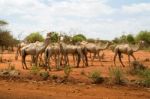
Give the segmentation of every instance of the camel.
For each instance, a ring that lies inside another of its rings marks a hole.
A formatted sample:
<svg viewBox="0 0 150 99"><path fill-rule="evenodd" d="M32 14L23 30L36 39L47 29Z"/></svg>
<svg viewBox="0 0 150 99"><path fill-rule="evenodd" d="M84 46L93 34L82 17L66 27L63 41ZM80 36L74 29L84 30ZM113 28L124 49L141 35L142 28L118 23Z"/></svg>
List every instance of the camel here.
<svg viewBox="0 0 150 99"><path fill-rule="evenodd" d="M101 60L99 53L101 50L105 50L107 47L108 49L109 43L108 41L103 47L101 45L92 43L87 43L83 42L85 43L81 43L81 45L84 45L87 50L87 52L95 54L94 55L91 59L91 65L93 65L93 64L94 59L97 53L99 60L100 62ZM102 63L101 64L102 66Z"/></svg>
<svg viewBox="0 0 150 99"><path fill-rule="evenodd" d="M26 56L29 55L33 56L35 60L35 64L37 67L37 63L39 55L39 54L43 53L49 44L51 35L51 33L52 32L48 33L46 38L44 42L44 43L39 44L35 43L32 43L22 48L21 50L22 62L22 66L24 70L24 65L26 69L28 69L25 61Z"/></svg>
<svg viewBox="0 0 150 99"><path fill-rule="evenodd" d="M18 55L20 54L21 56L21 48L22 48L27 45L29 45L25 42L22 42L17 45L17 49L15 57L15 60L18 60Z"/></svg>
<svg viewBox="0 0 150 99"><path fill-rule="evenodd" d="M50 65L50 59L52 56L53 55L54 55L55 63L57 66L61 64L57 62L61 61L60 60L60 46L56 43L52 45L49 45L45 50L45 55L44 60L45 58L46 69L46 71L48 66L49 70L51 70Z"/></svg>
<svg viewBox="0 0 150 99"><path fill-rule="evenodd" d="M77 56L77 67L79 67L80 60L82 57L83 64L84 66L85 61L84 57L85 58L83 51L84 50L81 46L73 45L67 45L63 43L60 43L60 46L61 52L64 57L65 65L68 65L66 64L70 65L69 62L69 60L68 55L71 54L73 55L74 66L75 64L75 60L74 56ZM89 65L87 63L86 61L86 65Z"/></svg>
<svg viewBox="0 0 150 99"><path fill-rule="evenodd" d="M137 44L139 45L122 44L118 45L114 48L114 54L115 52L114 59L114 65L116 66L115 60L116 62L116 56L118 55L119 56L119 60L123 67L125 67L125 66L122 61L121 59L121 55L123 54L127 54L128 56L129 66L130 64L130 57L131 55L133 59L136 60L135 55L134 57L133 53L138 51L143 43L145 42L141 41Z"/></svg>

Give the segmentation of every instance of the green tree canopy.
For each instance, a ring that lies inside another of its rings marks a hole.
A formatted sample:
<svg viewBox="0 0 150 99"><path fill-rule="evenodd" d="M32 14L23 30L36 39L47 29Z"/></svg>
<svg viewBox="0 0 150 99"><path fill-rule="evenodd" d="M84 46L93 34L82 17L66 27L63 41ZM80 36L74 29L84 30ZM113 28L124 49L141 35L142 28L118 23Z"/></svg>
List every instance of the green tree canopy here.
<svg viewBox="0 0 150 99"><path fill-rule="evenodd" d="M148 31L143 31L139 32L136 36L136 40L138 41L142 40L149 44L150 44L150 32Z"/></svg>
<svg viewBox="0 0 150 99"><path fill-rule="evenodd" d="M26 42L33 43L37 41L41 41L40 42L44 41L44 39L42 35L38 32L34 32L30 34L24 39L28 41Z"/></svg>
<svg viewBox="0 0 150 99"><path fill-rule="evenodd" d="M54 42L52 43L57 42L58 42L59 38L58 33L56 32L50 32L52 33L51 38L51 42Z"/></svg>
<svg viewBox="0 0 150 99"><path fill-rule="evenodd" d="M82 34L78 34L74 36L73 35L72 42L75 43L81 41L86 40L86 37Z"/></svg>
<svg viewBox="0 0 150 99"><path fill-rule="evenodd" d="M135 43L135 40L133 35L132 34L128 34L126 37L127 42L132 44Z"/></svg>

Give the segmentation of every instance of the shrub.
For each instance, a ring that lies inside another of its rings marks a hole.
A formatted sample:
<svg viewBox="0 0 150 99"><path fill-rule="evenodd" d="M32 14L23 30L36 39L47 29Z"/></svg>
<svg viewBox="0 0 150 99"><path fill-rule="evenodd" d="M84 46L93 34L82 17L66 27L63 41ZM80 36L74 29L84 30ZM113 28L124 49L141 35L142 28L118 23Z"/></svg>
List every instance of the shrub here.
<svg viewBox="0 0 150 99"><path fill-rule="evenodd" d="M37 75L39 73L40 69L38 66L33 65L31 68L30 73L31 71L31 74Z"/></svg>
<svg viewBox="0 0 150 99"><path fill-rule="evenodd" d="M65 76L65 78L68 78L69 77L71 72L72 72L72 68L69 66L65 66L64 70Z"/></svg>
<svg viewBox="0 0 150 99"><path fill-rule="evenodd" d="M55 80L59 78L58 77L57 75L51 75L51 78Z"/></svg>
<svg viewBox="0 0 150 99"><path fill-rule="evenodd" d="M131 44L135 43L135 40L132 34L128 34L126 38L128 43L132 43Z"/></svg>
<svg viewBox="0 0 150 99"><path fill-rule="evenodd" d="M123 79L123 71L119 69L121 68L116 67L114 68L109 68L110 80L111 83L120 84L122 84L124 82Z"/></svg>
<svg viewBox="0 0 150 99"><path fill-rule="evenodd" d="M143 86L148 87L150 87L150 69L147 69L140 71L139 77L140 75L142 78L141 82Z"/></svg>
<svg viewBox="0 0 150 99"><path fill-rule="evenodd" d="M43 80L47 80L49 76L49 72L47 71L43 71L45 72L41 72L40 75L41 76Z"/></svg>
<svg viewBox="0 0 150 99"><path fill-rule="evenodd" d="M73 43L80 42L87 39L86 38L83 34L78 34L74 36L73 35L72 41Z"/></svg>
<svg viewBox="0 0 150 99"><path fill-rule="evenodd" d="M33 43L37 41L41 41L40 42L44 41L44 39L42 35L38 32L33 32L35 33L32 33L25 38L29 43Z"/></svg>
<svg viewBox="0 0 150 99"><path fill-rule="evenodd" d="M136 36L136 40L138 41L142 40L148 43L149 45L150 43L150 32L146 31L143 31L139 32Z"/></svg>
<svg viewBox="0 0 150 99"><path fill-rule="evenodd" d="M146 67L142 64L137 61L133 61L132 63L131 61L131 65L130 68L129 73L133 75L140 74L141 71L146 69Z"/></svg>
<svg viewBox="0 0 150 99"><path fill-rule="evenodd" d="M89 74L89 78L91 78L94 84L95 82L95 84L102 83L103 82L103 78L101 77L101 73L99 71L95 70L93 71Z"/></svg>

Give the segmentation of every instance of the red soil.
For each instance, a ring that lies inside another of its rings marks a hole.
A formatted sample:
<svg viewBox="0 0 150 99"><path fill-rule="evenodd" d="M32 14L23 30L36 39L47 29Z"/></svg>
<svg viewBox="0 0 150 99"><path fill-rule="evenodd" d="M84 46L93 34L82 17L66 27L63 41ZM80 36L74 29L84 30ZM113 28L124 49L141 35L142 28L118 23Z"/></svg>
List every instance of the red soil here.
<svg viewBox="0 0 150 99"><path fill-rule="evenodd" d="M150 99L150 89L139 88L128 86L116 86L118 85L112 86L108 86L103 84L99 85L96 85L89 83L91 81L85 76L80 73L84 71L86 75L87 74L92 71L95 70L100 70L103 77L109 76L109 73L108 68L112 66L113 66L113 54L110 50L106 50L107 51L104 51L105 55L104 59L102 61L103 66L101 66L100 62L97 60L94 61L94 66L90 65L91 63L90 58L89 60L89 67L83 68L81 68L82 67L82 61L80 67L80 68L75 68L74 67L72 72L71 73L70 77L77 81L81 83L77 83L73 84L74 83L62 84L54 83L46 81L42 81L36 82L32 80L30 81L16 81L4 79L0 80L0 99L28 99L55 99L59 98L64 99L68 98L73 99L77 98L84 99L135 99ZM30 70L23 70L22 67L21 63L21 59L19 56L19 60L15 61L15 54L13 53L9 53L9 55L6 51L3 55L3 63L0 63L0 69L7 68L8 66L8 61L11 61L11 64L14 64L16 69L19 69L21 72L21 76L24 77L31 75L29 71ZM150 61L143 61L147 58L150 59L150 52L146 51L140 51L135 53L135 56L137 59L139 61L150 68ZM56 71L54 65L52 71L50 71L50 74L55 74L59 76L63 76L64 74L63 70L59 71ZM129 68L127 56L124 55L122 59L125 64L128 65L124 68L124 72L125 71ZM31 67L29 63L30 63L30 57L28 57L27 60L27 64L30 69ZM117 65L121 67L120 63L117 58ZM130 79L134 78L134 77L127 75L127 78ZM70 57L71 61L72 66L73 65L72 58L73 57Z"/></svg>

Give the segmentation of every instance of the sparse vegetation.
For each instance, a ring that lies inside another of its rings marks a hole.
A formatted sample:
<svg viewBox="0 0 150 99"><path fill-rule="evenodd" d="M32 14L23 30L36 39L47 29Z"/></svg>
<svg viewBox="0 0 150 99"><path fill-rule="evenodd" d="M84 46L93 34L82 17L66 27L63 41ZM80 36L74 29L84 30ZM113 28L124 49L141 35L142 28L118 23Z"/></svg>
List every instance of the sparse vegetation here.
<svg viewBox="0 0 150 99"><path fill-rule="evenodd" d="M43 71L45 72L40 72L40 76L41 76L43 80L47 80L49 76L49 72L47 71Z"/></svg>
<svg viewBox="0 0 150 99"><path fill-rule="evenodd" d="M144 70L140 72L140 76L142 77L142 82L141 80L142 85L146 87L150 87L150 69L145 69L147 70Z"/></svg>
<svg viewBox="0 0 150 99"><path fill-rule="evenodd" d="M123 84L124 80L124 78L123 71L118 67L111 68L113 67L109 68L110 82L110 83L117 84Z"/></svg>
<svg viewBox="0 0 150 99"><path fill-rule="evenodd" d="M44 41L44 39L42 35L38 32L34 32L30 34L25 38L29 43L35 43L33 42L40 41L40 42Z"/></svg>
<svg viewBox="0 0 150 99"><path fill-rule="evenodd" d="M36 75L39 73L40 69L38 66L33 65L30 70L31 74Z"/></svg>
<svg viewBox="0 0 150 99"><path fill-rule="evenodd" d="M130 65L129 73L133 75L140 74L140 72L146 69L146 66L145 66L137 61L133 61L132 63L131 61L131 67Z"/></svg>
<svg viewBox="0 0 150 99"><path fill-rule="evenodd" d="M58 79L58 76L56 75L51 75L51 78L54 80Z"/></svg>
<svg viewBox="0 0 150 99"><path fill-rule="evenodd" d="M72 72L72 68L69 66L65 66L64 68L64 72L65 76L63 77L68 78L69 77L71 72Z"/></svg>
<svg viewBox="0 0 150 99"><path fill-rule="evenodd" d="M96 70L92 71L89 75L89 78L91 78L93 82L93 83L98 84L98 83L102 83L104 80L101 76L101 75L100 71Z"/></svg>

